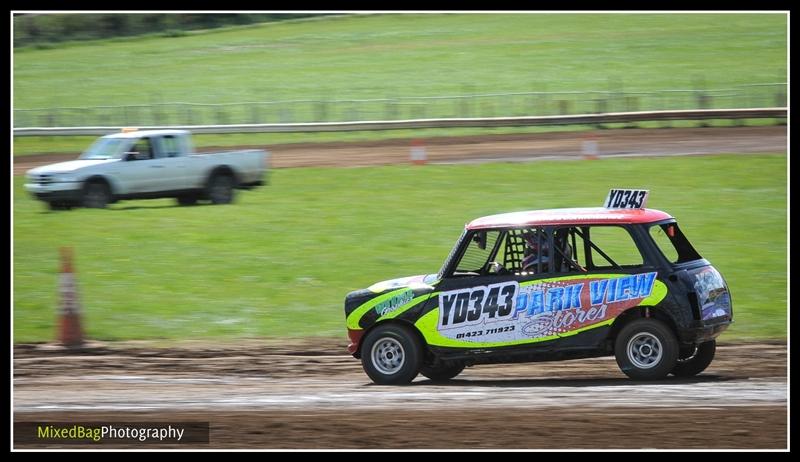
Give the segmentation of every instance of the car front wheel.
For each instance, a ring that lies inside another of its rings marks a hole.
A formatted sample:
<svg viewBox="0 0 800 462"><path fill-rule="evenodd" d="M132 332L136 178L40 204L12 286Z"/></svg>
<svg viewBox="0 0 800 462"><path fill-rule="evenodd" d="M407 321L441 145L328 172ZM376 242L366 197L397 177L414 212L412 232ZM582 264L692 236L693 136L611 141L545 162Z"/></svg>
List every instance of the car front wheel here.
<svg viewBox="0 0 800 462"><path fill-rule="evenodd" d="M679 346L675 335L665 323L652 318L645 318L633 321L622 328L615 342L615 355L619 368L630 378L636 380L656 380L664 378L672 371L677 362Z"/></svg>
<svg viewBox="0 0 800 462"><path fill-rule="evenodd" d="M418 374L420 368L422 355L422 347L417 337L406 327L395 324L388 324L382 326L378 326L367 335L362 346L362 365L366 373L374 383L384 385L401 385L410 383Z"/></svg>

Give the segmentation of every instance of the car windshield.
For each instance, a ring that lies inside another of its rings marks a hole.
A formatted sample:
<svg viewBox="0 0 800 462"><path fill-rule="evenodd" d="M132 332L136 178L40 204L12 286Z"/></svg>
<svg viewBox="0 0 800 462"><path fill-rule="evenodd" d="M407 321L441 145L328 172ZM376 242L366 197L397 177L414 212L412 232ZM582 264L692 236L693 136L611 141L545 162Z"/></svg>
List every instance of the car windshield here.
<svg viewBox="0 0 800 462"><path fill-rule="evenodd" d="M123 144L128 144L130 140L119 138L100 138L95 142L80 156L80 159L103 159L120 158L125 151L121 148Z"/></svg>
<svg viewBox="0 0 800 462"><path fill-rule="evenodd" d="M437 274L437 279L442 279L446 270L450 263L455 257L458 250L460 246L462 241L467 233L466 228L459 237L455 244L448 255L438 273Z"/></svg>

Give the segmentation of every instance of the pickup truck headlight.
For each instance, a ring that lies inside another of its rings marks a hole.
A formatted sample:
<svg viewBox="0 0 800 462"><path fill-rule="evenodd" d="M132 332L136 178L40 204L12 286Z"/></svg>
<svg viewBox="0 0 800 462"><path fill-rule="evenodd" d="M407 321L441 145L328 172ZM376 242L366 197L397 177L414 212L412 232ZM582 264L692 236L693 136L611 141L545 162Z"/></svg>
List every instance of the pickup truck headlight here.
<svg viewBox="0 0 800 462"><path fill-rule="evenodd" d="M28 179L30 183L43 184L57 183L66 182L72 182L77 181L72 173L44 173L42 174L28 174Z"/></svg>

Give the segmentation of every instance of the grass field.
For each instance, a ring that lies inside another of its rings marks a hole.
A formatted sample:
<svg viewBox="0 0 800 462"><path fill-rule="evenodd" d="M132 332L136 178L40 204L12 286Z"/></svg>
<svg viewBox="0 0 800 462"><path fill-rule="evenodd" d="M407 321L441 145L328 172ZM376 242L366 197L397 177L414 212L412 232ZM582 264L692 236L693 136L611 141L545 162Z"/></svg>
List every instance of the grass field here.
<svg viewBox="0 0 800 462"><path fill-rule="evenodd" d="M726 88L736 85L786 81L787 55L787 15L783 14L384 14L350 16L218 30L178 37L151 37L80 43L43 50L14 50L14 109L33 108L138 104L169 102L222 103L252 101L360 99L411 96L435 96L474 93L611 90L638 91L696 88L700 80L706 88ZM552 128L519 128L338 133L199 136L196 141L199 146L354 140L556 130ZM72 137L46 138L15 138L14 154L81 151L87 141Z"/></svg>
<svg viewBox="0 0 800 462"><path fill-rule="evenodd" d="M13 329L15 342L51 341L55 334L59 245L75 247L79 289L89 336L96 339L222 339L345 334L342 300L347 292L389 278L437 271L466 222L481 215L528 209L600 205L611 186L645 187L651 190L649 205L673 214L696 248L722 271L732 290L736 322L723 339L785 337L787 329L787 184L786 155L723 155L707 157L616 159L412 167L278 169L271 174L271 185L241 194L233 206L177 207L173 200L123 201L106 210L81 209L53 214L24 193L22 176L14 178L13 217Z"/></svg>
<svg viewBox="0 0 800 462"><path fill-rule="evenodd" d="M266 24L256 27L171 38L151 38L126 41L96 42L49 50L28 50L14 53L14 108L150 103L154 100L215 103L320 98L363 98L459 94L467 87L477 92L588 90L606 90L609 77L622 80L626 90L692 88L695 78L703 77L708 88L725 88L731 85L783 81L786 69L786 14L388 14L341 17L305 22Z"/></svg>
<svg viewBox="0 0 800 462"><path fill-rule="evenodd" d="M269 24L176 37L152 37L73 44L46 50L14 50L14 108L33 108L161 103L166 102L224 103L248 101L358 99L410 96L435 96L473 93L611 90L610 81L619 90L695 89L701 79L705 88L726 88L736 85L786 81L787 55L787 16L782 14L403 14L361 15ZM317 141L334 141L556 130L552 127L487 129L298 134L198 136L197 146L216 146ZM49 152L78 152L89 144L84 138L15 138L14 155Z"/></svg>

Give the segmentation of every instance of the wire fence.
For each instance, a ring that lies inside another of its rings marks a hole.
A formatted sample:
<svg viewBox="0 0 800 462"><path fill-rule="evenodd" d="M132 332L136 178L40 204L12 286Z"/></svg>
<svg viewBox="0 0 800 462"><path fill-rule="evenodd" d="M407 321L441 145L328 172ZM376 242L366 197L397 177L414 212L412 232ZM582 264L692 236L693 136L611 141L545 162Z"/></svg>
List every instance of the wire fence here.
<svg viewBox="0 0 800 462"><path fill-rule="evenodd" d="M14 127L142 126L295 123L378 121L394 120L567 115L641 111L785 107L787 103L787 83L764 83L736 86L725 89L689 89L646 91L527 92L472 94L449 96L407 97L368 99L319 99L211 104L178 102L131 105L76 107L60 107L33 109L14 109Z"/></svg>

